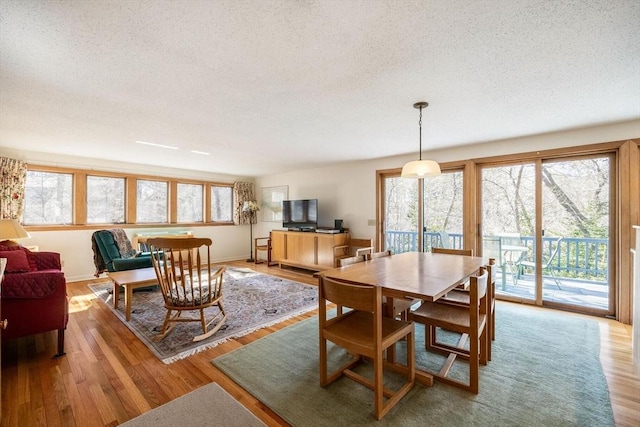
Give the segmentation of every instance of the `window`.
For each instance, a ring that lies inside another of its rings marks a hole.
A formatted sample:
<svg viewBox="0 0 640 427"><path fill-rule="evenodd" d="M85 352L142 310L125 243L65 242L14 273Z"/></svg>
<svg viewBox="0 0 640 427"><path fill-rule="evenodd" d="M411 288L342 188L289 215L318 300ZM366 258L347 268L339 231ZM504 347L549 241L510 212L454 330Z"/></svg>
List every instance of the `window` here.
<svg viewBox="0 0 640 427"><path fill-rule="evenodd" d="M27 171L25 194L25 207L23 221L24 225L73 224L73 175L69 173L60 173L36 171Z"/></svg>
<svg viewBox="0 0 640 427"><path fill-rule="evenodd" d="M125 222L125 178L120 178L93 176L87 176L87 223L92 224L101 223L120 224Z"/></svg>
<svg viewBox="0 0 640 427"><path fill-rule="evenodd" d="M137 180L137 196L136 223L168 223L168 183L164 181Z"/></svg>
<svg viewBox="0 0 640 427"><path fill-rule="evenodd" d="M25 207L23 218L24 225L49 229L60 228L95 228L95 224L182 224L233 225L233 183L213 183L196 180L183 180L167 177L156 177L107 171L74 169L51 166L29 166L25 186Z"/></svg>
<svg viewBox="0 0 640 427"><path fill-rule="evenodd" d="M233 219L233 188L229 186L211 185L211 216L210 220L213 222L231 222Z"/></svg>
<svg viewBox="0 0 640 427"><path fill-rule="evenodd" d="M182 223L190 223L203 222L203 185L195 184L187 184L177 183L177 222Z"/></svg>
<svg viewBox="0 0 640 427"><path fill-rule="evenodd" d="M418 235L417 231L418 227L417 213L418 207L418 181L413 179L405 179L398 176L388 176L384 178L384 197L383 201L384 209L384 234L383 239L384 245L381 250L391 250L395 253L399 253L411 251L417 251L417 247Z"/></svg>
<svg viewBox="0 0 640 427"><path fill-rule="evenodd" d="M459 249L463 249L463 171L444 171L441 175L424 179L424 198L423 226L426 230L425 239L425 251L434 246Z"/></svg>
<svg viewBox="0 0 640 427"><path fill-rule="evenodd" d="M433 246L461 249L463 244L463 170L445 171L439 176L419 180L402 178L396 173L381 175L383 191L382 198L384 231L381 239L384 243L382 250L391 249L395 254L410 251L430 251Z"/></svg>

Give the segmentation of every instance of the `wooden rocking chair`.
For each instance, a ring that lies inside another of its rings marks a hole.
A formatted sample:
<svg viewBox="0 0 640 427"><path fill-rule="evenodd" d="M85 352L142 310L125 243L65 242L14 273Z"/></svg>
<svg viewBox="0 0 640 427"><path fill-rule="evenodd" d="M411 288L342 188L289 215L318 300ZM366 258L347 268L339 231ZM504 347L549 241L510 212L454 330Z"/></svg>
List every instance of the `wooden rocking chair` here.
<svg viewBox="0 0 640 427"><path fill-rule="evenodd" d="M210 249L212 242L210 238L193 238L189 239L175 238L155 238L147 240L151 248L152 262L162 291L167 313L161 331L155 340L161 340L169 334L177 322L201 322L203 334L194 337L192 341L201 341L211 336L221 328L227 318L222 303L222 286L225 267L211 268ZM207 320L205 313L206 308L219 311L211 319ZM199 311L199 317L181 317L185 311ZM216 321L214 328L209 327Z"/></svg>

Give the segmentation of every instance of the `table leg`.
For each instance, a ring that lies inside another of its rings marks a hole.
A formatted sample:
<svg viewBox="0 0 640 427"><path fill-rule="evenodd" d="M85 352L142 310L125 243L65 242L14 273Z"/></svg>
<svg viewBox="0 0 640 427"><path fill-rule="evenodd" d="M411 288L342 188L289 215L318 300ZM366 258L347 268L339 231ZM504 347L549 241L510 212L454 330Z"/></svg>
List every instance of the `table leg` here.
<svg viewBox="0 0 640 427"><path fill-rule="evenodd" d="M395 318L394 307L394 302L393 298L386 296L386 303L385 312L382 314L386 317L391 318ZM392 364L395 363L395 345L388 347L386 357L387 361Z"/></svg>
<svg viewBox="0 0 640 427"><path fill-rule="evenodd" d="M416 365L415 377L415 381L425 386L431 387L434 383L434 379L433 375L425 371L420 369ZM396 314L393 309L394 305L393 298L387 297L387 302L384 316L394 318ZM395 345L387 349L386 359L389 364L395 365Z"/></svg>
<svg viewBox="0 0 640 427"><path fill-rule="evenodd" d="M116 309L118 308L119 296L119 285L117 281L113 281L113 293L112 295L114 308Z"/></svg>
<svg viewBox="0 0 640 427"><path fill-rule="evenodd" d="M125 286L125 313L126 321L129 321L131 317L131 304L132 300L133 288L132 286Z"/></svg>

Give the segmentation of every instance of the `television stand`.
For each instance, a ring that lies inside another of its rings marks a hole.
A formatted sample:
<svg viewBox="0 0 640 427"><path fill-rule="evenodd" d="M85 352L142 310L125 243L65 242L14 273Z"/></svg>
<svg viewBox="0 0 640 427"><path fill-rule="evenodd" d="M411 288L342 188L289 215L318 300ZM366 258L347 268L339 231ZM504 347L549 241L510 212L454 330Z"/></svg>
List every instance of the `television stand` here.
<svg viewBox="0 0 640 427"><path fill-rule="evenodd" d="M272 261L278 263L281 268L284 265L316 271L324 270L334 268L334 246L346 245L348 233L339 233L331 234L314 232L312 229L308 231L296 231L272 230L271 234L272 244Z"/></svg>

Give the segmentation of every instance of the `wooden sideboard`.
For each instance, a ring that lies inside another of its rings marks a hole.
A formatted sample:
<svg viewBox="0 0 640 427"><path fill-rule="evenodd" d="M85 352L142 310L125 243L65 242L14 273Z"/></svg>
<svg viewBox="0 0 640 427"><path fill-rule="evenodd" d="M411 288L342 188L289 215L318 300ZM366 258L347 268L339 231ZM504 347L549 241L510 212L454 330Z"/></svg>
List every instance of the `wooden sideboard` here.
<svg viewBox="0 0 640 427"><path fill-rule="evenodd" d="M334 247L346 244L348 237L347 233L330 234L310 232L301 232L293 231L275 230L271 231L272 253L272 261L278 263L281 268L284 265L298 267L311 270L320 270L329 269L334 267Z"/></svg>

